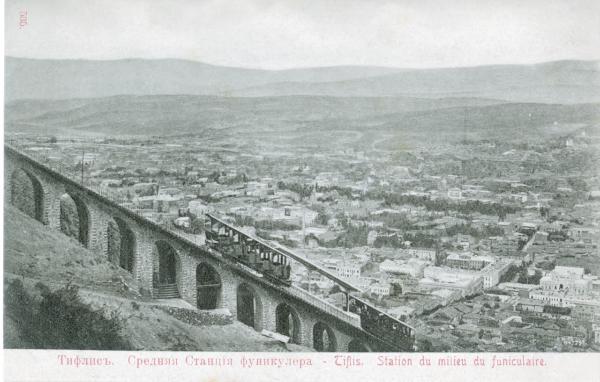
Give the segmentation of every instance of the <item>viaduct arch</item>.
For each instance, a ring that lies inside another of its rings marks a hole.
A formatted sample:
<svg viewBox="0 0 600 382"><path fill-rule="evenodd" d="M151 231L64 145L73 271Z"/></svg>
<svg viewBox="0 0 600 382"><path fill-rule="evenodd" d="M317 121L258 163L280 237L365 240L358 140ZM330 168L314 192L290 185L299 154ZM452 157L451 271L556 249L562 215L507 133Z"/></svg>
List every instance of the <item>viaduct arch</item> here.
<svg viewBox="0 0 600 382"><path fill-rule="evenodd" d="M196 305L198 309L207 310L215 309L219 306L221 298L222 286L221 278L215 268L206 262L201 262L196 269L196 279L197 301Z"/></svg>
<svg viewBox="0 0 600 382"><path fill-rule="evenodd" d="M89 248L90 215L89 210L86 204L78 194L66 191L60 198L60 228L63 233L74 238L80 242L84 247Z"/></svg>
<svg viewBox="0 0 600 382"><path fill-rule="evenodd" d="M301 342L300 333L300 325L301 325L299 316L295 309L287 303L285 302L278 304L275 312L276 316L275 318L276 322L276 332L284 335L290 338L290 342L298 344Z"/></svg>
<svg viewBox="0 0 600 382"><path fill-rule="evenodd" d="M313 338L313 348L318 351L323 352L335 352L337 348L336 340L334 331L328 325L324 323L319 321L313 326L313 330L312 334Z"/></svg>
<svg viewBox="0 0 600 382"><path fill-rule="evenodd" d="M39 161L5 145L5 194L10 203L26 210L29 215L54 229L61 230L61 196L67 195L75 205L77 225L77 239L89 249L106 255L109 260L132 273L142 292L156 298L180 297L200 309L227 308L241 322L259 331L264 329L286 335L295 343L312 347L319 351L382 351L395 350L362 329L358 318L317 300L294 288L274 284L267 279L255 274L210 248L196 244L156 224L108 199L98 192L83 186ZM167 285L175 290L164 290L159 287Z"/></svg>
<svg viewBox="0 0 600 382"><path fill-rule="evenodd" d="M39 179L30 172L26 171L21 168L16 168L10 176L11 181L10 196L10 203L26 214L35 219L43 223L44 221L44 193L42 185Z"/></svg>
<svg viewBox="0 0 600 382"><path fill-rule="evenodd" d="M112 217L107 226L107 250L110 261L131 273L133 272L135 265L136 243L135 233L133 231L126 221L118 217Z"/></svg>
<svg viewBox="0 0 600 382"><path fill-rule="evenodd" d="M164 285L169 285L178 284L179 276L181 272L181 262L177 251L167 240L157 240L154 245L153 262L153 285L155 288Z"/></svg>
<svg viewBox="0 0 600 382"><path fill-rule="evenodd" d="M242 283L237 286L236 301L237 320L259 331L263 329L262 314L263 316L263 306L261 297L255 288L246 283Z"/></svg>

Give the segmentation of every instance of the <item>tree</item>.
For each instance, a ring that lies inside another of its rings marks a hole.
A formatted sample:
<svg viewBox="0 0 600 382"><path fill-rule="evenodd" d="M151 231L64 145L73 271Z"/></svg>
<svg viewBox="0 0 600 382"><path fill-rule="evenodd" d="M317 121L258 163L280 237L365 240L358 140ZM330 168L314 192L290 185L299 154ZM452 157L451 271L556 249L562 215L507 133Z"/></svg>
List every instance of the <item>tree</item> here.
<svg viewBox="0 0 600 382"><path fill-rule="evenodd" d="M402 295L402 285L399 283L392 283L392 295L395 296Z"/></svg>
<svg viewBox="0 0 600 382"><path fill-rule="evenodd" d="M204 223L203 219L199 219L198 218L194 219L191 219L190 228L193 234L199 234L203 232L204 230Z"/></svg>
<svg viewBox="0 0 600 382"><path fill-rule="evenodd" d="M321 225L327 225L328 222L330 218L328 214L324 212L320 211L319 210L316 220L316 222Z"/></svg>

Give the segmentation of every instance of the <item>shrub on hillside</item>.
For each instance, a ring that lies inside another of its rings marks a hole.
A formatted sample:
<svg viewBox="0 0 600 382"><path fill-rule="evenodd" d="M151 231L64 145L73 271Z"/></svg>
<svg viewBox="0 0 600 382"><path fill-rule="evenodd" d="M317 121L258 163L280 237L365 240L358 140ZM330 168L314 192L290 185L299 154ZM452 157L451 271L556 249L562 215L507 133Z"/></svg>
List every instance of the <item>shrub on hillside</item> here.
<svg viewBox="0 0 600 382"><path fill-rule="evenodd" d="M116 312L110 312L107 318L105 310L95 309L81 300L78 293L78 287L71 284L53 292L43 284L39 283L35 286L41 294L41 299L36 299L29 294L19 279L8 282L5 297L5 312L17 325L23 344L6 344L7 347L21 348L27 343L41 349L78 349L101 350L128 350L133 348L128 341L121 337L122 321Z"/></svg>

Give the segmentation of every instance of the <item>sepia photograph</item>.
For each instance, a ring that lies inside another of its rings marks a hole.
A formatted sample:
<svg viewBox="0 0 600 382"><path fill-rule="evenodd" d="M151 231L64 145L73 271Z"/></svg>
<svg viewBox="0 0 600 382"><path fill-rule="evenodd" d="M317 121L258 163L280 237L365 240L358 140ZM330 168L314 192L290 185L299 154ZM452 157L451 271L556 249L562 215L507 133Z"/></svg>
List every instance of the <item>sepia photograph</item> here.
<svg viewBox="0 0 600 382"><path fill-rule="evenodd" d="M6 380L113 380L117 366L132 371L174 370L201 381L199 370L259 370L270 373L264 380L297 380L296 369L319 374L319 367L358 368L373 379L404 367L436 367L437 371L485 365L488 370L526 368L530 380L543 379L540 370L558 369L563 356L575 365L592 365L600 359L600 2L591 0L420 0L277 0L6 0L4 10L3 356L14 357ZM49 374L27 368L33 357L47 358ZM594 380L600 372L582 366L577 372ZM153 377L171 380L167 372Z"/></svg>

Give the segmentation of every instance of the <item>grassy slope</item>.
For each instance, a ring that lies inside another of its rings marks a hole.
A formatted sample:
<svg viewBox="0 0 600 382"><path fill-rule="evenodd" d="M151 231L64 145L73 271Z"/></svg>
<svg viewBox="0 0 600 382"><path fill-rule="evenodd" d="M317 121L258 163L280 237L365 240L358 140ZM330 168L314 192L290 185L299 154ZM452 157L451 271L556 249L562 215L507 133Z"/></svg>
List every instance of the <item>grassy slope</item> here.
<svg viewBox="0 0 600 382"><path fill-rule="evenodd" d="M266 133L267 142L290 136L299 131L322 138L323 131L351 130L361 132L394 134L402 138L413 135L421 138L439 135L453 139L463 139L455 134L457 130L466 130L473 134L488 137L489 132L494 132L501 137L518 132L530 132L536 136L548 126L571 124L597 124L600 119L600 104L587 104L565 105L528 103L504 104L499 101L468 98L430 100L410 98L355 98L302 96L251 98L227 98L195 96L121 96L83 100L51 101L44 100L12 102L6 105L6 133L68 134L151 135L194 134L208 137L229 134L251 140L259 133Z"/></svg>
<svg viewBox="0 0 600 382"><path fill-rule="evenodd" d="M77 242L45 226L25 215L13 207L7 206L5 213L4 273L6 279L21 278L28 292L33 295L37 295L35 284L40 281L55 290L69 282L81 286L80 295L84 301L98 308L102 307L107 311L118 311L121 317L127 318L123 334L137 349L144 350L250 351L309 351L309 349L295 345L285 345L260 335L252 329L232 319L225 314L199 312L181 302L172 304L179 306L183 314L195 319L195 325L184 322L168 312L172 308L162 303L141 298L136 292L137 286L131 275L108 262L104 257L82 248ZM6 317L5 322L5 347L28 346L19 342L19 335L16 324Z"/></svg>

